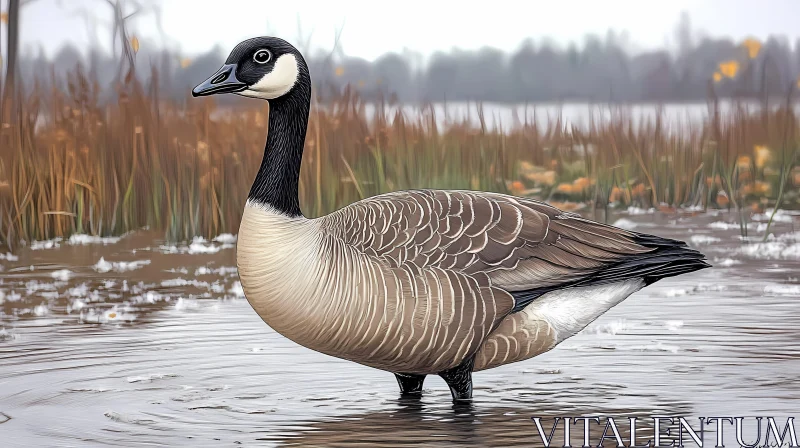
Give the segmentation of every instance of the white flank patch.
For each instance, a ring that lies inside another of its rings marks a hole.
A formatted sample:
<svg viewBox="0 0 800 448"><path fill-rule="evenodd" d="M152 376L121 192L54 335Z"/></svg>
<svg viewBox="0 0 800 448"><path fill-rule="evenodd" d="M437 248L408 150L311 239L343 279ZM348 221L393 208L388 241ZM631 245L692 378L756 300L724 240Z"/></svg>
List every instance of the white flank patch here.
<svg viewBox="0 0 800 448"><path fill-rule="evenodd" d="M633 279L604 285L570 288L550 292L537 299L521 311L532 319L545 320L556 333L556 344L576 334L601 315L644 286L642 279Z"/></svg>
<svg viewBox="0 0 800 448"><path fill-rule="evenodd" d="M276 61L271 72L266 74L256 83L252 85L247 89L236 94L244 96L269 100L283 96L290 91L297 81L299 75L299 71L296 57L292 54L283 54Z"/></svg>

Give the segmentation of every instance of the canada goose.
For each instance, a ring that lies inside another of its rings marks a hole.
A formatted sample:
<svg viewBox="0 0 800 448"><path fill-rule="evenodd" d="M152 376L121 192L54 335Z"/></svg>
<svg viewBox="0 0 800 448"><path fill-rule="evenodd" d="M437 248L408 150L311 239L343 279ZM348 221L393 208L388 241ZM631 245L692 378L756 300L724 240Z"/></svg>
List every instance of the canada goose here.
<svg viewBox="0 0 800 448"><path fill-rule="evenodd" d="M192 90L193 96L229 93L270 101L269 124L263 161L248 196L239 231L236 260L246 299L266 323L285 337L316 351L394 373L403 395L420 395L425 375L437 374L447 382L454 400L472 398L472 372L520 361L548 351L636 291L660 279L709 267L702 254L679 242L594 222L535 200L488 192L424 190L394 192L361 200L320 218L306 219L298 204L298 182L311 98L311 82L308 68L301 54L284 39L260 36L237 44L220 70Z"/></svg>

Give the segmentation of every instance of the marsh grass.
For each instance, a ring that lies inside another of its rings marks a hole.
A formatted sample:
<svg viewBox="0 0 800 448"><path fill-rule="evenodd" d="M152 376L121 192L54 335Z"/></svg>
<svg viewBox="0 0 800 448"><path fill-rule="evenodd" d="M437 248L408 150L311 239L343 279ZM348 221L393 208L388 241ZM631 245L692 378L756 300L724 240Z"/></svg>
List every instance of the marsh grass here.
<svg viewBox="0 0 800 448"><path fill-rule="evenodd" d="M713 98L705 122L669 126L663 118L636 121L621 111L608 120L595 120L582 127L566 126L560 116L544 122L530 118L502 131L488 129L480 106L477 126L463 120L440 128L431 106L409 115L379 104L373 117L367 113L366 103L349 87L318 105L315 99L310 116L300 186L301 207L307 216L318 216L352 202L382 192L414 188L441 188L487 190L536 197L569 208L578 202L607 214L610 207L633 205L666 209L728 207L737 209L744 220L750 208L761 209L780 201L785 207L798 205L797 171L798 123L788 101L784 107L749 112L743 105L722 116ZM157 72L147 87L132 79L121 82L115 102L101 103L97 83L79 69L69 74L65 82L46 89L38 85L22 93L0 132L0 241L7 246L72 234L116 235L144 227L163 231L166 238L177 240L237 231L240 214L263 152L268 116L268 103L251 101L236 107L219 108L213 99L160 100Z"/></svg>

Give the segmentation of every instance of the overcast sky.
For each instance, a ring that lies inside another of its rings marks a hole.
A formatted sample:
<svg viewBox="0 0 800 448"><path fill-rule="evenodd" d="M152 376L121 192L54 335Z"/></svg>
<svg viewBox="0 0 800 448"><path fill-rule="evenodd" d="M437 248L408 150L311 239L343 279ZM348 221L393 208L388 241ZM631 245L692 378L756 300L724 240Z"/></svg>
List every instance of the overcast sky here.
<svg viewBox="0 0 800 448"><path fill-rule="evenodd" d="M343 26L342 47L347 54L372 59L388 51L401 51L406 48L425 54L453 48L472 49L489 46L512 51L527 37L538 39L546 36L558 43L581 42L588 32L603 36L610 29L628 32L631 41L640 49L663 46L673 40L675 26L682 10L689 12L693 27L713 36L729 36L739 39L750 36L763 39L772 34L784 34L794 43L800 34L800 0L606 0L435 1L431 0L403 0L387 2L347 0L308 1L290 0L142 0L160 4L164 37L158 33L154 14L145 12L131 26L139 36L154 38L188 55L206 51L218 43L227 51L240 41L251 36L273 34L296 43L299 19L305 35L313 31L312 47L332 48L336 28ZM41 44L49 55L68 41L86 47L91 41L86 23L74 12L84 7L102 21L96 32L104 44L109 41L110 7L102 0L36 0L23 7L22 44ZM4 11L9 0L0 0Z"/></svg>

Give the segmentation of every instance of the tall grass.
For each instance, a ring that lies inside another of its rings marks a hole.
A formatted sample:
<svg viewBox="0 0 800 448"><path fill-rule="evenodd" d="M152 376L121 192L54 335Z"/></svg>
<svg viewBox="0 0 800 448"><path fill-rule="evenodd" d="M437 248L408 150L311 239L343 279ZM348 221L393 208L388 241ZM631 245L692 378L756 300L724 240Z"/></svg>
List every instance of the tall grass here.
<svg viewBox="0 0 800 448"><path fill-rule="evenodd" d="M609 120L595 120L582 127L566 126L560 116L543 123L529 117L519 124L501 131L487 128L480 106L477 127L465 121L439 127L432 107L409 115L379 105L374 116L367 114L365 102L349 89L312 107L300 185L301 206L307 216L318 216L361 198L388 191L421 187L487 190L531 196L560 203L584 203L595 209L623 205L647 207L734 207L741 211L774 205L779 196L784 206L797 205L800 174L797 170L798 124L791 107L752 112L742 106L723 116L713 102L707 120L672 128L661 118L637 122L620 111ZM249 101L249 107L221 110L211 99L161 100L156 72L149 87L130 79L120 86L116 102L100 104L97 83L79 70L69 74L63 87L37 88L20 95L14 115L0 129L0 243L13 247L23 240L38 240L78 233L109 235L146 227L162 230L168 240L237 231L240 214L263 152L268 116L268 104Z"/></svg>

